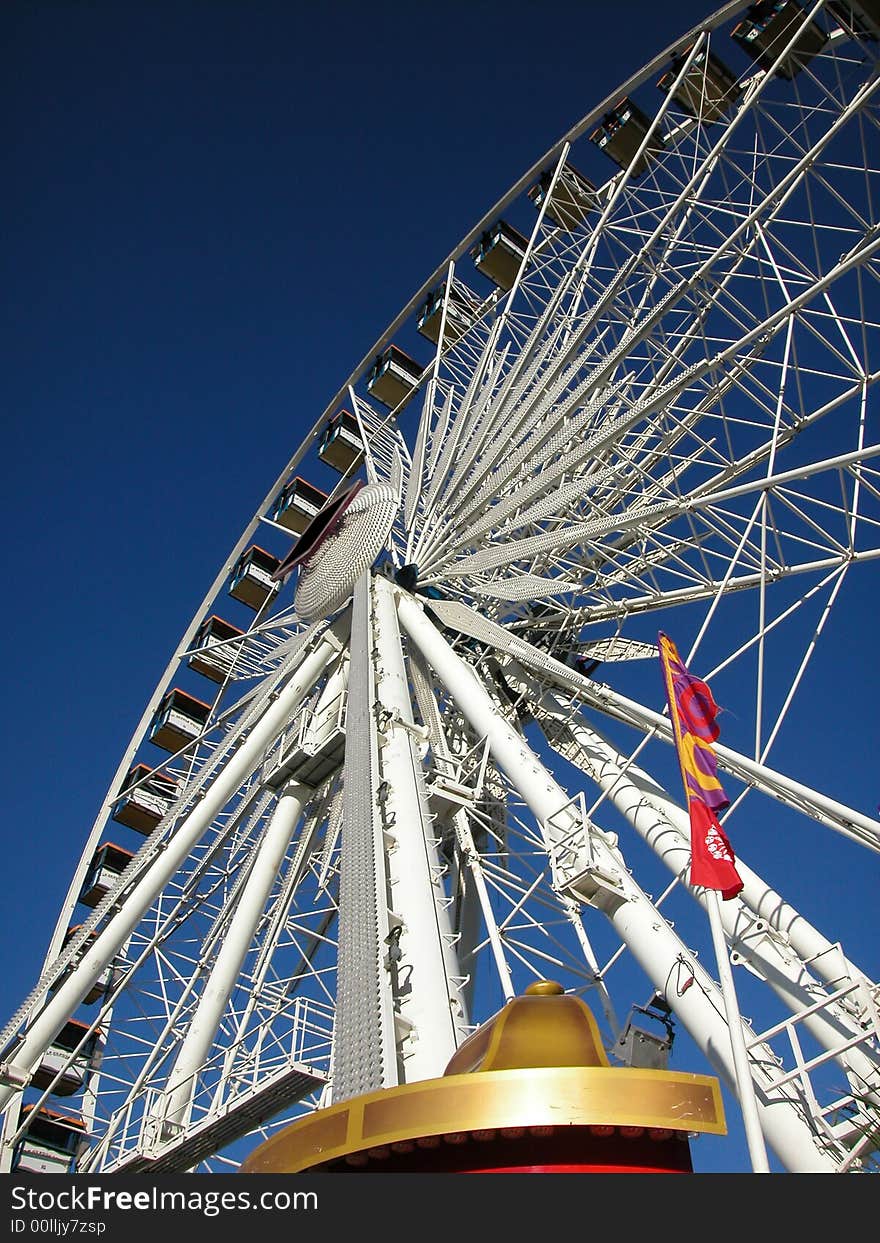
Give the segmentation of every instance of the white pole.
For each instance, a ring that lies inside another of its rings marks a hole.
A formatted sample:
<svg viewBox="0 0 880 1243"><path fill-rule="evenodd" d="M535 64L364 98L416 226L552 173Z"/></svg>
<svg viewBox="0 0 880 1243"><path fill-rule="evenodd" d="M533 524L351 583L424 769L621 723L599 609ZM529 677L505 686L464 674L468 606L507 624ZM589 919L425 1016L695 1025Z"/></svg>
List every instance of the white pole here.
<svg viewBox="0 0 880 1243"><path fill-rule="evenodd" d="M295 709L339 649L339 641L331 631L324 634L316 648L304 658L291 678L220 772L201 800L183 821L125 900L30 1026L21 1044L14 1052L15 1065L28 1069L38 1060L105 969L159 894L239 786L258 764L267 746L286 724ZM0 1086L0 1110L20 1088L15 1085Z"/></svg>
<svg viewBox="0 0 880 1243"><path fill-rule="evenodd" d="M511 974L491 903L481 858L475 844L467 814L460 808L451 817L460 849L476 893L478 906L484 921L485 929L502 994L506 1002L516 996ZM436 772L438 756L451 766L455 763L443 729L438 705L429 685L430 675L421 653L417 650L409 653L410 668L424 686L424 695L417 700L429 731ZM474 953L471 939L463 936L459 943L459 952L464 945L465 956ZM476 980L475 974L471 970L465 989L465 997L472 995Z"/></svg>
<svg viewBox="0 0 880 1243"><path fill-rule="evenodd" d="M163 1139L188 1123L197 1075L205 1060L244 960L303 808L311 791L292 780L282 790L250 873L244 886L224 940L205 984L204 989L168 1079L166 1092L157 1104L157 1113L164 1114Z"/></svg>
<svg viewBox="0 0 880 1243"><path fill-rule="evenodd" d="M440 1076L467 1031L465 1009L460 989L461 977L441 876L442 869L428 806L422 769L414 750L414 722L391 582L378 576L374 581L377 701L386 711L384 730L380 724L379 763L388 790L384 805L388 833L395 841L387 856L390 904L395 914L403 920L398 947L407 988L396 996L401 1016L412 1025L411 1038L402 1045L404 1079L408 1083Z"/></svg>
<svg viewBox="0 0 880 1243"><path fill-rule="evenodd" d="M713 943L729 1032L734 1065L737 1091L753 1173L766 1173L770 1172L757 1106L754 1083L749 1062L721 918L719 893L713 889L706 889L705 894Z"/></svg>
<svg viewBox="0 0 880 1243"><path fill-rule="evenodd" d="M661 996L665 995L681 964L685 964L697 985L675 994L673 1009L707 1059L732 1087L736 1081L730 1036L719 988L629 874L621 855L599 833L592 835L591 847L600 868L619 875L620 899L603 903L601 908ZM497 711L474 671L457 655L411 596L398 592L398 614L404 629L442 680L478 735L487 739L493 755L547 832L549 823L559 823L561 810L570 805L568 796L524 740ZM834 1158L818 1148L793 1091L777 1091L772 1103L758 1102L763 1129L786 1168L792 1172L836 1172Z"/></svg>
<svg viewBox="0 0 880 1243"><path fill-rule="evenodd" d="M349 651L350 664L345 713L345 746L338 863L338 937L334 1022L331 1061L333 1103L399 1084L396 1025L387 964L391 931L386 866L386 849L379 804L380 786L371 573L365 570L354 585Z"/></svg>

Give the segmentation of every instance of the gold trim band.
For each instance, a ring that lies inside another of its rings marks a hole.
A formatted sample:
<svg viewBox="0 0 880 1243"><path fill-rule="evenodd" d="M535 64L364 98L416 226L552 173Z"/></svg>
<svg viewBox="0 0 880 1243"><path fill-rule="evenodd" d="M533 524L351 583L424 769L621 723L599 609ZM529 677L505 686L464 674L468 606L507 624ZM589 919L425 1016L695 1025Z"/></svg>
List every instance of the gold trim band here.
<svg viewBox="0 0 880 1243"><path fill-rule="evenodd" d="M433 1137L527 1127L627 1127L664 1132L726 1134L720 1085L714 1077L676 1072L631 1068L565 1066L514 1069L448 1076L387 1089L345 1101L302 1118L257 1148L240 1167L240 1173L304 1172L370 1149Z"/></svg>

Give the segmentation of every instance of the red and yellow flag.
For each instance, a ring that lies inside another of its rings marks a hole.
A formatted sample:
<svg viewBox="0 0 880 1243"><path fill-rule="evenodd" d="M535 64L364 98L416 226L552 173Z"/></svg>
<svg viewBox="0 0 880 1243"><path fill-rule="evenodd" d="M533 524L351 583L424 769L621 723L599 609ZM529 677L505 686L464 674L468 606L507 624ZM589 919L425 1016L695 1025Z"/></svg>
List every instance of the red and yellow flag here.
<svg viewBox="0 0 880 1243"><path fill-rule="evenodd" d="M691 830L691 885L719 890L724 900L734 898L744 886L736 869L734 852L717 818L717 813L730 804L717 776L717 761L712 745L721 733L716 721L719 709L707 684L689 673L681 659L674 643L662 631L658 636L658 646L664 683L688 808Z"/></svg>

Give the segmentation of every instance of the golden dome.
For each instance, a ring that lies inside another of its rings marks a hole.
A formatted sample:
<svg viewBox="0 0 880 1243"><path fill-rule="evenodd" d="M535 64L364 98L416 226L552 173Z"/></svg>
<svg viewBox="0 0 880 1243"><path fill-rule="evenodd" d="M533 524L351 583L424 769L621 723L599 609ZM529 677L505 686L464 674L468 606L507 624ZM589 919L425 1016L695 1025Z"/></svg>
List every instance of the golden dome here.
<svg viewBox="0 0 880 1243"><path fill-rule="evenodd" d="M584 1002L573 996L565 995L561 985L548 979L530 984L523 996L515 997L463 1042L446 1066L445 1075L540 1067L608 1067L610 1063L604 1050L595 1018Z"/></svg>
<svg viewBox="0 0 880 1243"><path fill-rule="evenodd" d="M691 1167L686 1139L690 1133L726 1133L719 1080L709 1076L633 1067L611 1067L589 1007L552 981L542 979L511 1000L458 1047L441 1078L406 1083L342 1101L304 1117L259 1146L240 1167L240 1173L301 1173L322 1171L479 1169L499 1164L529 1170L587 1171L611 1168L683 1172Z"/></svg>

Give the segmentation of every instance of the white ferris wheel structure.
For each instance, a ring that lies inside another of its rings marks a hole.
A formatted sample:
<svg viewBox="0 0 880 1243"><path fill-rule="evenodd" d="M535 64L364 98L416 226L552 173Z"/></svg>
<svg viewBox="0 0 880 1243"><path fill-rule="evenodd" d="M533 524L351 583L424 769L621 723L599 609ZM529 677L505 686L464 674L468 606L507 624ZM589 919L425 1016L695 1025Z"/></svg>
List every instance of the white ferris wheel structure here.
<svg viewBox="0 0 880 1243"><path fill-rule="evenodd" d="M590 1005L612 1059L661 1065L681 1054L685 1068L717 1075L737 1101L749 1095L766 1148L785 1172L880 1172L880 999L876 964L854 961L835 933L833 910L799 910L782 874L764 874L761 839L787 840L793 861L804 825L823 836L823 866L833 871L839 847L876 870L880 822L837 790L775 765L776 741L809 727L799 703L816 667L858 670L858 656L823 645L823 631L854 592L875 591L880 537L880 5L874 0L724 6L599 103L528 170L430 276L336 392L265 494L185 631L120 760L73 877L38 981L4 1028L0 1051L1 1169L60 1169L85 1173L231 1172L264 1137L336 1100L437 1076L474 1028L536 980L551 978ZM656 659L658 631L668 633L726 710L715 753L731 804L722 817L745 886L718 908L743 1010L733 1025L709 942L707 892L689 886L689 829ZM748 1093L737 1073L737 1047L747 1057ZM827 748L848 744L831 728Z"/></svg>

